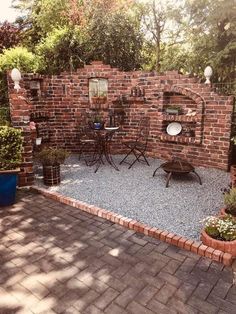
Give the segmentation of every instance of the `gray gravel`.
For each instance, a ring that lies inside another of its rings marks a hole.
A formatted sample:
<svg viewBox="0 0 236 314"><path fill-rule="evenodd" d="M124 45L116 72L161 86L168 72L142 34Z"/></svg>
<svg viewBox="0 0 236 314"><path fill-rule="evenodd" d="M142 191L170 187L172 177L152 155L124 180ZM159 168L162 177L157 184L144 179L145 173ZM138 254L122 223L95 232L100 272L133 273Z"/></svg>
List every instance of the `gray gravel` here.
<svg viewBox="0 0 236 314"><path fill-rule="evenodd" d="M74 198L120 214L158 228L194 239L199 239L199 232L201 228L201 220L207 216L213 214L217 214L223 203L221 188L227 187L229 183L229 174L223 171L214 169L208 169L201 167L195 169L202 179L203 185L201 186L193 174L189 174L185 176L175 177L171 179L169 188L165 188L166 178L165 172L161 169L158 170L156 176L152 177L153 171L164 161L156 159L149 159L150 163L150 167L142 163L137 163L129 170L126 164L118 165L123 156L116 156L113 158L121 171L117 171L107 164L101 166L96 174L94 173L95 167L87 167L83 161L78 161L77 156L71 156L61 168L62 183L58 186L50 187L49 189ZM41 168L39 168L36 183L45 187L42 182Z"/></svg>

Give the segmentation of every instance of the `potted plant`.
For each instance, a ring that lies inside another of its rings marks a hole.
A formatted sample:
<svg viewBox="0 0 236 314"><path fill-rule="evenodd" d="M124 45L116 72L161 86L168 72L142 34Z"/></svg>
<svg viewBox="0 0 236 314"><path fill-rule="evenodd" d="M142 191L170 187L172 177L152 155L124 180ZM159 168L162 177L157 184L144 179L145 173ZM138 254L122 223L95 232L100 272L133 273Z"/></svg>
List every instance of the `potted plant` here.
<svg viewBox="0 0 236 314"><path fill-rule="evenodd" d="M174 105L170 105L172 106L168 106L165 111L166 111L167 114L176 115L180 114L181 110L181 107Z"/></svg>
<svg viewBox="0 0 236 314"><path fill-rule="evenodd" d="M94 92L91 98L91 101L96 104L102 104L106 102L107 100L107 93L105 92Z"/></svg>
<svg viewBox="0 0 236 314"><path fill-rule="evenodd" d="M93 104L98 104L99 102L99 97L98 92L95 92L92 94L91 101Z"/></svg>
<svg viewBox="0 0 236 314"><path fill-rule="evenodd" d="M100 100L100 104L102 104L106 103L107 99L107 93L105 92L101 92L99 96Z"/></svg>
<svg viewBox="0 0 236 314"><path fill-rule="evenodd" d="M221 209L221 214L226 215L224 214L229 214L235 217L236 217L236 188L233 188L229 189L225 189L223 193L224 195L224 200L225 208Z"/></svg>
<svg viewBox="0 0 236 314"><path fill-rule="evenodd" d="M98 130L102 129L104 125L104 121L102 119L99 115L96 115L93 120L93 128L97 130Z"/></svg>
<svg viewBox="0 0 236 314"><path fill-rule="evenodd" d="M236 257L236 217L229 215L219 216L218 217L212 216L207 217L204 221L204 229L201 235L201 240L204 244L213 248L224 252L229 253Z"/></svg>
<svg viewBox="0 0 236 314"><path fill-rule="evenodd" d="M15 202L16 190L18 173L20 172L19 166L21 162L22 142L23 144L22 132L21 130L6 126L1 126L0 129L0 206L9 206Z"/></svg>
<svg viewBox="0 0 236 314"><path fill-rule="evenodd" d="M60 177L60 166L65 160L68 156L68 152L63 149L53 148L43 148L38 154L37 152L36 158L43 166L43 176L44 184L49 186L59 184L61 180Z"/></svg>

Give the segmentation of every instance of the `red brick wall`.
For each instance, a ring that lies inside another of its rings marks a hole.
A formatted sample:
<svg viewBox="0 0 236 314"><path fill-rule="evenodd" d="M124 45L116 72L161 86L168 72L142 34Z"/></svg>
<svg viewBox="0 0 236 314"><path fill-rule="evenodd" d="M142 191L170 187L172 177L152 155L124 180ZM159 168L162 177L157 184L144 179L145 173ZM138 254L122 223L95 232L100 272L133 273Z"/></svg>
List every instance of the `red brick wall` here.
<svg viewBox="0 0 236 314"><path fill-rule="evenodd" d="M110 109L117 106L117 98L122 95L127 96L128 102L122 105L125 112L124 124L115 138L114 152L118 153L122 152L121 140L134 138L141 115L148 115L151 119L150 142L149 140L148 155L160 158L167 158L167 156L173 155L186 158L195 165L208 166L227 170L233 102L233 97L220 96L212 91L208 85L199 83L197 79L182 75L174 71L161 74L137 71L133 72L122 72L100 62L93 62L92 65L87 65L71 74L65 73L55 76L44 76L28 74L24 75L23 85L27 92L27 96L31 104L30 113L47 112L49 117L48 122L51 145L63 147L74 152L78 151L77 130L81 113L90 112L91 108L89 102L88 79L95 77L108 78L108 105ZM174 119L186 126L192 126L195 131L195 137L190 138L182 135L172 137L166 134L166 127ZM164 109L171 104L180 104L184 113L189 109L197 110L196 117L187 117L183 115L176 117L165 116ZM145 97L130 97L133 86L138 86L145 91ZM40 85L40 92L37 97L30 89L31 80L38 80ZM101 112L104 116L108 116L108 109L102 109ZM13 116L17 114L12 112Z"/></svg>
<svg viewBox="0 0 236 314"><path fill-rule="evenodd" d="M21 171L18 177L18 186L27 186L32 185L34 181L33 162L33 148L32 144L30 127L29 127L31 107L26 97L25 89L21 89L18 93L12 88L9 94L10 109L12 126L22 130L22 134L24 139L23 142L22 163L20 167Z"/></svg>

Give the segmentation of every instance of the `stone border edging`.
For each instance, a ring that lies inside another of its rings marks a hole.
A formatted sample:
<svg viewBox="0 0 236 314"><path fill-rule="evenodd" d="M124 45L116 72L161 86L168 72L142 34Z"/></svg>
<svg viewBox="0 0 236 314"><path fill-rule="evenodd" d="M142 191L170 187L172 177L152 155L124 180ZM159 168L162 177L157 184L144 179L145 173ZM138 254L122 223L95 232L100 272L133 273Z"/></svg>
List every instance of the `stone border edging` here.
<svg viewBox="0 0 236 314"><path fill-rule="evenodd" d="M232 255L212 248L205 245L200 242L191 240L184 237L179 236L173 233L169 232L153 227L147 225L121 215L86 203L75 199L70 197L64 196L56 192L51 192L46 189L35 186L31 186L30 189L36 191L45 196L52 199L81 210L91 214L105 219L128 228L168 243L176 246L185 250L193 252L197 254L211 259L215 261L220 262L227 266L232 265L234 259Z"/></svg>

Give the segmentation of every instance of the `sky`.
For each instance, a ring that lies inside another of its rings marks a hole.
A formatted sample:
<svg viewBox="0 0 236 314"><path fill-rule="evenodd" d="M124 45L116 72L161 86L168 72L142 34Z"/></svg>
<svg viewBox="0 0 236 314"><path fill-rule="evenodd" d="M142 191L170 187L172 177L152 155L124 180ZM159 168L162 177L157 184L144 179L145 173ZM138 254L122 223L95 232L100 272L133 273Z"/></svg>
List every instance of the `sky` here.
<svg viewBox="0 0 236 314"><path fill-rule="evenodd" d="M14 22L14 21L18 14L17 13L14 9L11 8L10 9L12 0L0 0L0 22L5 22L3 21L8 20L10 22Z"/></svg>

